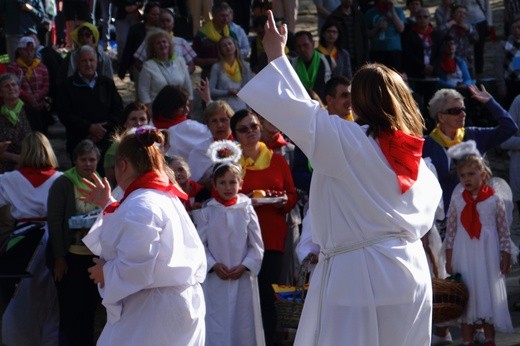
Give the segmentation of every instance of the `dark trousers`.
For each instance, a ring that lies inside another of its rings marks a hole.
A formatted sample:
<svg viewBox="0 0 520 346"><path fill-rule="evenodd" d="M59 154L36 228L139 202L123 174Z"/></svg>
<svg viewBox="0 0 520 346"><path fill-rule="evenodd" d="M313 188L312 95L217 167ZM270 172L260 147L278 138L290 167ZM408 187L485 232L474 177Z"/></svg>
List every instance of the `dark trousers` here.
<svg viewBox="0 0 520 346"><path fill-rule="evenodd" d="M89 277L87 269L95 264L91 261L95 256L81 255L77 255L68 253L66 257L68 267L68 271L57 285L60 310L60 317L59 346L95 346L94 333L94 325L96 309L101 300L97 287Z"/></svg>
<svg viewBox="0 0 520 346"><path fill-rule="evenodd" d="M484 61L484 47L486 39L488 35L488 26L487 21L483 20L485 21L480 22L475 25L479 37L478 41L474 45L474 65L476 75L483 73Z"/></svg>
<svg viewBox="0 0 520 346"><path fill-rule="evenodd" d="M274 307L275 298L274 291L272 287L272 283L278 283L280 278L281 273L283 253L278 251L270 250L265 250L261 268L258 277L259 292L262 316L266 345L274 345L277 322L275 306Z"/></svg>

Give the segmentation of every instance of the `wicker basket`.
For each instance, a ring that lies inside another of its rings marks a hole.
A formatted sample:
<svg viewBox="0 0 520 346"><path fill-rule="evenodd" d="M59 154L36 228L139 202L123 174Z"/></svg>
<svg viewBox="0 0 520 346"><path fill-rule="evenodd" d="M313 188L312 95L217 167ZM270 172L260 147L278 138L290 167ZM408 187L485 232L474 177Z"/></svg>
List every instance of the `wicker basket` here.
<svg viewBox="0 0 520 346"><path fill-rule="evenodd" d="M466 306L469 295L467 288L460 280L442 279L432 278L433 294L433 324L445 322L459 318L462 314Z"/></svg>
<svg viewBox="0 0 520 346"><path fill-rule="evenodd" d="M281 328L288 328L297 329L303 307L303 302L283 300L279 300L275 302L275 306L276 310L278 323Z"/></svg>
<svg viewBox="0 0 520 346"><path fill-rule="evenodd" d="M288 328L297 329L302 311L306 293L306 282L309 271L310 263L310 257L303 260L300 268L296 285L294 287L294 291L290 300L282 299L275 301L275 306L278 324L282 328Z"/></svg>

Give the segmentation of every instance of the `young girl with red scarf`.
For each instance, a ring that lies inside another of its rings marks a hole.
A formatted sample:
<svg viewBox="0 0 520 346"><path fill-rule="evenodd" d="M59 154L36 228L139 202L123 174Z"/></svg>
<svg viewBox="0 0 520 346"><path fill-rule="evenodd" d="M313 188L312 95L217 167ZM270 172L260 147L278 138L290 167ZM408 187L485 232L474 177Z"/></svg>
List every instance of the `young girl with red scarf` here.
<svg viewBox="0 0 520 346"><path fill-rule="evenodd" d="M167 157L168 164L175 174L175 178L177 182L183 190L188 195L188 199L182 201L189 214L194 209L200 208L202 203L210 197L210 192L202 185L190 179L191 173L189 165L183 157L179 156L174 156L168 159Z"/></svg>
<svg viewBox="0 0 520 346"><path fill-rule="evenodd" d="M249 197L238 193L242 185L242 168L229 159L222 162L218 157L212 173L213 191L213 198L206 202L195 217L198 231L206 251L208 273L203 286L206 304L206 345L262 345L264 336L261 322L259 298L256 278L260 270L264 252L264 248L258 218ZM241 150L231 141L220 141L213 144L210 149L223 153L225 157L240 157ZM219 155L215 153L214 158Z"/></svg>
<svg viewBox="0 0 520 346"><path fill-rule="evenodd" d="M474 141L467 141L448 149L448 155L456 161L456 168L463 189L453 192L447 218L447 235L445 240L446 252L446 269L449 274L461 273L463 282L468 286L469 298L466 309L460 319L464 345L472 345L475 325L483 323L486 341L485 345L490 346L494 345L495 329L501 332L514 332L509 314L505 281L505 275L510 271L512 246L504 202L488 183L491 172L478 151Z"/></svg>

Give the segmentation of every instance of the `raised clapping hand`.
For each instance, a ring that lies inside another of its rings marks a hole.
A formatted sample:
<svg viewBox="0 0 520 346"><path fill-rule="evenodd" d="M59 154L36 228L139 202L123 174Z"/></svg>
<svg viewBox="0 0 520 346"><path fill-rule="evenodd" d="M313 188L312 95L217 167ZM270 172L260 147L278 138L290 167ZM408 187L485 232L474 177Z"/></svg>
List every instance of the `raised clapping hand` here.
<svg viewBox="0 0 520 346"><path fill-rule="evenodd" d="M88 186L89 190L83 189L79 189L83 196L79 199L81 200L96 205L102 208L105 207L111 196L111 190L110 185L106 177L101 180L95 173L91 177L92 181L83 178L83 182Z"/></svg>
<svg viewBox="0 0 520 346"><path fill-rule="evenodd" d="M265 25L265 34L263 38L263 45L269 62L274 60L283 55L287 40L287 27L285 23L278 29L275 22L273 13L270 9L269 11L267 11L268 20Z"/></svg>
<svg viewBox="0 0 520 346"><path fill-rule="evenodd" d="M200 83L194 88L196 92L203 101L207 104L211 102L211 98L208 78L204 78L206 79L201 79Z"/></svg>
<svg viewBox="0 0 520 346"><path fill-rule="evenodd" d="M470 92L472 98L484 104L485 103L492 99L492 95L488 93L483 85L480 86L480 91L475 85L471 85L467 87Z"/></svg>

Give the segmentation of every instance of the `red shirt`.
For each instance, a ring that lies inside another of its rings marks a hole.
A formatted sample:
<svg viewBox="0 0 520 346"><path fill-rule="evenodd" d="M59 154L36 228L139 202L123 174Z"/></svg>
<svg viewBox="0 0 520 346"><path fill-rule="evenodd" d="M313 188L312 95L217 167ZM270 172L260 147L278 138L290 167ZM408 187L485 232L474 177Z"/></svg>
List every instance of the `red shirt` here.
<svg viewBox="0 0 520 346"><path fill-rule="evenodd" d="M263 170L248 170L245 176L241 193L248 194L256 189L282 191L285 191L289 199L283 209L279 209L273 205L262 205L255 208L259 220L265 250L274 250L284 252L287 231L286 214L293 209L297 201L297 196L290 169L284 157L278 154L274 153L268 168Z"/></svg>

